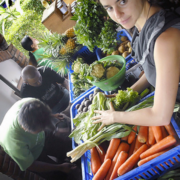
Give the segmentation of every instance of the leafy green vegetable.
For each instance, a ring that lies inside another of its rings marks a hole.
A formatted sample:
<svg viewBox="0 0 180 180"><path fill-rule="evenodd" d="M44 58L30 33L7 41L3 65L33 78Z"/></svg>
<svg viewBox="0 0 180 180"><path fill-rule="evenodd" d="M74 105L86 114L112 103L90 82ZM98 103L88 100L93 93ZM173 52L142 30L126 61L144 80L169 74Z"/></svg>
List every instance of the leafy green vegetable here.
<svg viewBox="0 0 180 180"><path fill-rule="evenodd" d="M123 63L122 65L119 61L115 60L111 60L113 61L103 61L101 62L105 65L104 66L106 69L110 67L118 67L116 68L121 69L123 65Z"/></svg>
<svg viewBox="0 0 180 180"><path fill-rule="evenodd" d="M87 81L86 79L82 80L84 79L76 79L74 83L73 81L73 87L74 85L73 90L73 92L75 97L79 96L79 95L87 90L92 87L92 84L88 82Z"/></svg>
<svg viewBox="0 0 180 180"><path fill-rule="evenodd" d="M110 109L110 106L109 105L112 100L113 104L117 104L116 106L116 110L122 110L128 101L129 103L124 110L131 106L131 102L135 102L139 101L139 97L140 97L136 91L135 93L132 89L128 88L127 91L119 91L117 96L114 98L106 98L106 96L101 92L97 93L97 95L95 96L91 105L90 111L84 116L84 112L73 119L73 122L76 127L76 129L71 133L69 137L74 137L76 143L80 143L79 138L79 136L81 140L85 141L90 138L97 133L98 128L99 130L100 124L92 124L93 121L90 119L97 114L94 113L94 110L106 110ZM79 129L82 129L82 131L79 131ZM121 100L122 98L122 102ZM76 138L77 136L77 140Z"/></svg>
<svg viewBox="0 0 180 180"><path fill-rule="evenodd" d="M82 58L77 58L77 60L73 62L72 67L72 68L74 71L71 75L71 81L73 84L73 89L74 97L80 96L79 95L87 90L92 87L92 83L91 83L86 79L86 75L87 77L89 72L88 68L89 70L89 65L83 62Z"/></svg>
<svg viewBox="0 0 180 180"><path fill-rule="evenodd" d="M99 35L99 41L97 45L97 47L99 47L105 54L107 51L107 54L111 54L114 50L116 47L118 43L116 39L117 32L115 31L117 28L118 27L117 24L115 24L113 20L109 19L106 22L105 20L104 27L102 29L100 34Z"/></svg>
<svg viewBox="0 0 180 180"><path fill-rule="evenodd" d="M124 109L124 106L127 106L127 102L128 103L128 107L130 107L137 103L140 99L140 95L139 97L138 92L131 90L133 89L127 88L127 90L126 91L120 90L119 90L117 95L115 95L117 96L111 99L113 103L114 107L116 110L120 110Z"/></svg>
<svg viewBox="0 0 180 180"><path fill-rule="evenodd" d="M107 13L100 3L98 3L93 0L77 0L78 5L77 6L75 10L75 14L73 18L73 20L77 20L75 27L75 33L77 37L77 41L81 44L87 46L90 51L93 51L96 46L102 48L104 52L106 51L110 52L114 51L111 49L117 45L116 40L116 35L117 24L110 19L106 20L108 16Z"/></svg>
<svg viewBox="0 0 180 180"><path fill-rule="evenodd" d="M103 128L102 130L98 132L93 136L89 139L85 141L85 142L81 144L73 150L67 153L68 158L70 155L72 159L71 162L73 162L80 158L86 151L94 147L94 146L98 146L100 144L105 141L109 141L113 138L119 138L124 137L130 134L132 128L130 128L130 126L119 124L113 124Z"/></svg>

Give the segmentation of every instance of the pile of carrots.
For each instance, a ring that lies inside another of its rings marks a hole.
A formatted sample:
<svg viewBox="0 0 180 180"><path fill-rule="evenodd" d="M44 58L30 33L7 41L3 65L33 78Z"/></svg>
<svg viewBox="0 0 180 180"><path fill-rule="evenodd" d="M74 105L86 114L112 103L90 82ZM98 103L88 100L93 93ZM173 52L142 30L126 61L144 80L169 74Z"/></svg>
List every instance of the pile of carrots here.
<svg viewBox="0 0 180 180"><path fill-rule="evenodd" d="M95 147L91 149L91 169L94 176L92 180L113 180L119 176L124 174L137 167L142 165L155 158L166 152L175 146L179 144L179 139L174 129L171 124L164 126L153 126L149 127L145 126L139 126L139 131L137 134L137 126L134 126L133 131L127 136L120 139L112 139L109 144L106 152L101 145L99 147Z"/></svg>

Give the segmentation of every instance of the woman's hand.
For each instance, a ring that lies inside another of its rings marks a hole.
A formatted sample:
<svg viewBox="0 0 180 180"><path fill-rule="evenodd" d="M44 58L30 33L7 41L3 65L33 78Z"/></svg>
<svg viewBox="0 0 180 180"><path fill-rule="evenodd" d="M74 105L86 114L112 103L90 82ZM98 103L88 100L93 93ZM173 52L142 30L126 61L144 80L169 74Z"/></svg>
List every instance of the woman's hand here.
<svg viewBox="0 0 180 180"><path fill-rule="evenodd" d="M96 116L91 119L93 120L97 120L92 123L94 124L102 122L100 123L102 123L99 129L97 130L100 131L104 126L109 125L115 123L114 116L114 112L115 112L112 102L110 102L110 110L105 111L95 110L93 111L96 113L102 114L97 116Z"/></svg>

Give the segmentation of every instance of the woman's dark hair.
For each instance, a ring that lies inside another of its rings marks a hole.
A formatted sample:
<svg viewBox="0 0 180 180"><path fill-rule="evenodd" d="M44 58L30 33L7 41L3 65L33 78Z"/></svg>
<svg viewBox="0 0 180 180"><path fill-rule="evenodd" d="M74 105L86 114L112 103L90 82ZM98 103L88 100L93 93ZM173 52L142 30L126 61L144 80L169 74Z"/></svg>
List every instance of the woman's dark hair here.
<svg viewBox="0 0 180 180"><path fill-rule="evenodd" d="M33 43L32 39L28 36L27 35L25 36L24 37L21 41L21 44L24 49L28 51L33 51L34 50L31 46Z"/></svg>
<svg viewBox="0 0 180 180"><path fill-rule="evenodd" d="M32 39L27 35L25 36L24 37L21 41L21 44L24 49L30 52L29 53L30 60L34 66L37 66L37 62L34 56L30 51L33 51L34 50L31 46L33 43Z"/></svg>
<svg viewBox="0 0 180 180"><path fill-rule="evenodd" d="M148 2L152 5L156 5L162 7L164 9L170 9L174 10L179 7L180 7L180 0L148 0Z"/></svg>
<svg viewBox="0 0 180 180"><path fill-rule="evenodd" d="M26 102L21 108L19 112L18 121L20 126L24 128L26 131L34 133L35 132L42 131L50 124L51 120L51 111L48 105L44 104L44 103L37 99L33 99L33 100Z"/></svg>

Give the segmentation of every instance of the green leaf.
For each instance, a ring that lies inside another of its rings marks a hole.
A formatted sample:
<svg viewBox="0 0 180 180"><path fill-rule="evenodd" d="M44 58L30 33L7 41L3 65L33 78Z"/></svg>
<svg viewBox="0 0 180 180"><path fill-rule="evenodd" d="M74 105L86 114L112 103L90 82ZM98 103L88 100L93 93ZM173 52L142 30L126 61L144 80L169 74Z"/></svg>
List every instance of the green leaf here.
<svg viewBox="0 0 180 180"><path fill-rule="evenodd" d="M4 13L5 12L6 12L5 8L4 8L0 6L0 14Z"/></svg>
<svg viewBox="0 0 180 180"><path fill-rule="evenodd" d="M4 19L2 25L3 37L5 34L5 25L6 19Z"/></svg>
<svg viewBox="0 0 180 180"><path fill-rule="evenodd" d="M14 15L17 16L21 15L21 13L19 12L14 12Z"/></svg>

